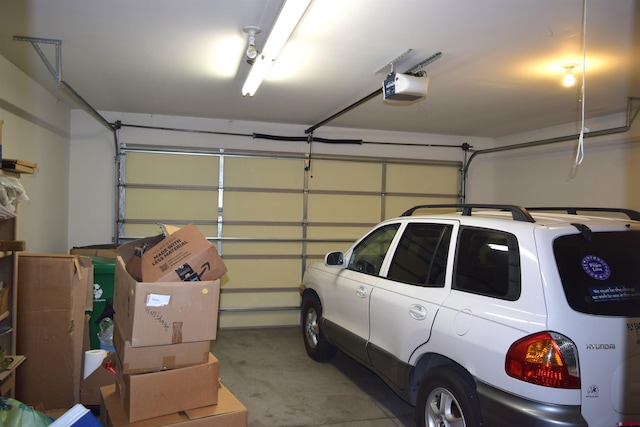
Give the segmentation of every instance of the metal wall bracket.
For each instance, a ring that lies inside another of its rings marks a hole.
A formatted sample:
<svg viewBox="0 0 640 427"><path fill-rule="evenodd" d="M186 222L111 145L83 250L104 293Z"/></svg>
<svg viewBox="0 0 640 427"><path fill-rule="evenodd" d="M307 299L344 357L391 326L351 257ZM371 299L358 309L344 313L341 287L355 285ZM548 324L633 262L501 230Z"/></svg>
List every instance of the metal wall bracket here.
<svg viewBox="0 0 640 427"><path fill-rule="evenodd" d="M42 38L37 38L21 36L14 36L13 40L30 42L40 57L55 80L58 89L65 89L70 97L87 112L105 127L115 134L115 127L110 123L67 83L62 79L61 58L61 40ZM51 44L55 45L55 49L56 63L54 67L41 49L40 44Z"/></svg>
<svg viewBox="0 0 640 427"><path fill-rule="evenodd" d="M62 86L61 54L61 40L41 38L36 38L20 36L14 36L13 39L19 41L25 41L30 42L44 63L55 80L58 88ZM51 63L41 48L39 44L51 44L55 45L55 68Z"/></svg>

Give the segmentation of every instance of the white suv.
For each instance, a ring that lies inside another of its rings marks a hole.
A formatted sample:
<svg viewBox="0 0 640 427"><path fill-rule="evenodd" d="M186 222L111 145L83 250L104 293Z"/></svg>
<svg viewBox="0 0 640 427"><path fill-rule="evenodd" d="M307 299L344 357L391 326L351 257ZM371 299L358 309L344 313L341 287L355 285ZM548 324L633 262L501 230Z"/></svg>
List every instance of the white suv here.
<svg viewBox="0 0 640 427"><path fill-rule="evenodd" d="M597 427L640 426L640 212L623 209L583 208L526 208L502 205L431 205L414 207L398 218L380 223L346 251L327 253L324 262L308 265L301 287L301 327L308 356L319 361L331 359L337 348L376 372L398 395L416 407L417 426L529 426L588 426ZM441 214L413 215L429 208L434 212L459 211Z"/></svg>

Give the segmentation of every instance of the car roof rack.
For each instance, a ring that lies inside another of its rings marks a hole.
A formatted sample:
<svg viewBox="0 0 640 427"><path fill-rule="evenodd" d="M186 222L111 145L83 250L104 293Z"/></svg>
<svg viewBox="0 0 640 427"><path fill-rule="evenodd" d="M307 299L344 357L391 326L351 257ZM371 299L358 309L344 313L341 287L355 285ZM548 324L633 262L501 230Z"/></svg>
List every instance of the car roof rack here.
<svg viewBox="0 0 640 427"><path fill-rule="evenodd" d="M629 219L633 220L640 221L640 212L631 209L617 208L588 207L527 207L526 210L529 211L542 211L563 212L569 214L577 215L578 211L587 212L619 213L625 214Z"/></svg>
<svg viewBox="0 0 640 427"><path fill-rule="evenodd" d="M452 208L461 211L463 216L471 216L473 209L491 209L511 212L513 220L533 223L535 221L529 212L524 207L513 205L489 204L435 204L430 205L418 205L404 212L401 216L411 216L416 210L429 208L430 209Z"/></svg>

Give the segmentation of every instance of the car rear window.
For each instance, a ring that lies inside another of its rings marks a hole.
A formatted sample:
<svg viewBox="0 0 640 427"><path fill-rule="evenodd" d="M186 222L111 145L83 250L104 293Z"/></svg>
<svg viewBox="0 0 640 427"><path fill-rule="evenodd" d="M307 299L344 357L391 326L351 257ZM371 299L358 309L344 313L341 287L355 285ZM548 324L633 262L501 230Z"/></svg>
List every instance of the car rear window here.
<svg viewBox="0 0 640 427"><path fill-rule="evenodd" d="M453 289L464 291L511 301L517 300L521 293L521 281L520 258L517 238L512 234L501 231L468 227L462 227L460 233L458 244L457 255L454 271L454 278Z"/></svg>
<svg viewBox="0 0 640 427"><path fill-rule="evenodd" d="M640 231L623 231L568 235L556 239L553 246L554 254L568 303L576 311L589 314L615 316L640 316Z"/></svg>

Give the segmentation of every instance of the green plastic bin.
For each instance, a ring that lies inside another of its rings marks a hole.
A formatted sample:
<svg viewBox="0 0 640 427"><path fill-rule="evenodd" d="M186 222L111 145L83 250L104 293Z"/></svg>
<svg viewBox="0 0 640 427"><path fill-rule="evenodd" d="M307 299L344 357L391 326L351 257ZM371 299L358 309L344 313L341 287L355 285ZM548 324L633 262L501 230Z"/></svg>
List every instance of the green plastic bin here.
<svg viewBox="0 0 640 427"><path fill-rule="evenodd" d="M90 325L89 329L90 335L90 345L91 349L98 349L103 348L98 337L99 327L98 322L106 308L108 300L112 301L114 292L115 270L115 259L96 256L90 256L94 267L93 306L93 310L90 316Z"/></svg>

